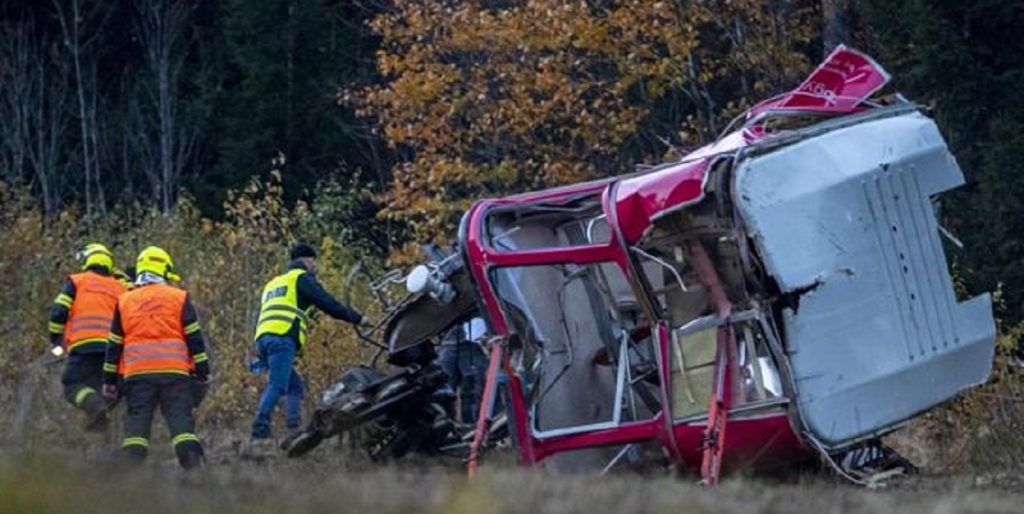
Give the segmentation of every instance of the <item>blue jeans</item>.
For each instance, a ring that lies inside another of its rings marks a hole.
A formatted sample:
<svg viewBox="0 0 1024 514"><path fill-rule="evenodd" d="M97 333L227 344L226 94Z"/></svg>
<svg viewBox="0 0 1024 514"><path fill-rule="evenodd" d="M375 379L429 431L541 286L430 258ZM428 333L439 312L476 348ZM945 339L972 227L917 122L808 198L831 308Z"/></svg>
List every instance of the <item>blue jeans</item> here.
<svg viewBox="0 0 1024 514"><path fill-rule="evenodd" d="M476 423L485 382L488 364L486 356L478 345L466 342L461 343L441 345L438 360L439 365L448 377L448 385L452 391L458 391L460 402L460 418L463 423Z"/></svg>
<svg viewBox="0 0 1024 514"><path fill-rule="evenodd" d="M289 429L298 429L301 424L301 404L305 388L302 378L293 366L298 344L290 337L266 334L256 340L255 345L259 358L269 370L268 384L261 397L251 433L251 438L269 438L272 434L271 428L273 411L282 397L286 399L286 424Z"/></svg>

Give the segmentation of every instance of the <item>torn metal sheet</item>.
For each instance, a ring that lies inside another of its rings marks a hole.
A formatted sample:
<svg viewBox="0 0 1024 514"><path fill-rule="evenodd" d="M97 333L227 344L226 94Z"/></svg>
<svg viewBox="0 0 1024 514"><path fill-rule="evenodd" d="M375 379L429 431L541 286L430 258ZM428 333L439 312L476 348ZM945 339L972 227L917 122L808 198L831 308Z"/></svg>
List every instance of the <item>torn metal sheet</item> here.
<svg viewBox="0 0 1024 514"><path fill-rule="evenodd" d="M880 117L829 132L741 161L736 167L736 201L768 271L783 292L800 292L796 308L786 308L783 318L787 352L793 369L800 414L807 429L827 447L836 447L883 431L906 419L953 397L957 392L985 381L991 368L995 334L989 294L958 304L953 289L930 196L963 184L963 176L933 122L916 111L893 117Z"/></svg>

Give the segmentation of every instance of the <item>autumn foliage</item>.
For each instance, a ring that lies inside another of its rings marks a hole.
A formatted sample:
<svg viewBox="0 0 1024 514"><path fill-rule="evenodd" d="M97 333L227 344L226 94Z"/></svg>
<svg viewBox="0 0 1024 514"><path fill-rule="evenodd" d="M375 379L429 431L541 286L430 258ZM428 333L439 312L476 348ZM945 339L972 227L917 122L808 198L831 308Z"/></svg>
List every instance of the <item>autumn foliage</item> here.
<svg viewBox="0 0 1024 514"><path fill-rule="evenodd" d="M154 210L125 207L95 223L92 232L87 234L74 207L59 212L53 226L44 230L44 214L31 197L0 182L0 229L7 243L0 246L0 286L14 302L5 302L5 313L0 318L0 330L9 335L0 341L0 424L5 428L0 443L17 434L28 439L20 443L80 442L79 413L66 404L60 394L60 363L44 364L49 358L46 330L49 308L63 278L78 269L73 252L89 241L101 242L110 246L120 267L132 264L138 251L151 244L163 247L171 254L198 311L211 358L215 383L200 412L200 423L205 434L216 428L246 427L267 378L249 372L252 335L259 308L258 295L265 281L284 270L289 242L300 238L317 246L321 256L320 279L328 290L341 295L346 274L358 256L340 237L344 230L331 223L331 209L342 200L324 201L330 208L312 204L285 205L279 178L266 183L252 183L245 189L233 193L225 206L227 218L219 223L201 217L186 199L167 215ZM322 318L316 323L299 365L309 384L306 407L312 410L321 391L348 367L373 355L357 342L350 325ZM25 427L18 427L13 422L23 407L29 409ZM30 397L32 405L21 405Z"/></svg>
<svg viewBox="0 0 1024 514"><path fill-rule="evenodd" d="M716 135L729 119L763 94L793 82L810 67L801 49L813 38L813 3L742 1L672 2L641 0L603 2L536 0L521 2L396 1L392 11L375 17L371 25L383 39L377 65L385 81L366 90L348 92L347 100L358 105L361 114L378 118L387 141L406 157L393 167L393 183L381 215L411 222L419 238L436 238L451 230L461 213L475 199L630 172L637 163L662 159L670 149L705 142Z"/></svg>

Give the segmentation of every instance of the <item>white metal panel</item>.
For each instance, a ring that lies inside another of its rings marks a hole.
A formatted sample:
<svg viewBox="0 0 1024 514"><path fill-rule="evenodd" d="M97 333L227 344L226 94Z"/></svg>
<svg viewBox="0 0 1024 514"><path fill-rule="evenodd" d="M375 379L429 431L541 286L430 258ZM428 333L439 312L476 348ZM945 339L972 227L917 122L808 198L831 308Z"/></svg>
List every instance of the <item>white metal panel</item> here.
<svg viewBox="0 0 1024 514"><path fill-rule="evenodd" d="M799 294L798 308L784 312L786 347L796 383L799 413L810 432L826 446L835 447L882 431L954 396L957 392L986 380L991 368L995 331L988 294L960 304L956 301L930 197L963 183L963 176L933 122L916 112L842 127L740 162L735 172L737 203L767 269L783 291Z"/></svg>

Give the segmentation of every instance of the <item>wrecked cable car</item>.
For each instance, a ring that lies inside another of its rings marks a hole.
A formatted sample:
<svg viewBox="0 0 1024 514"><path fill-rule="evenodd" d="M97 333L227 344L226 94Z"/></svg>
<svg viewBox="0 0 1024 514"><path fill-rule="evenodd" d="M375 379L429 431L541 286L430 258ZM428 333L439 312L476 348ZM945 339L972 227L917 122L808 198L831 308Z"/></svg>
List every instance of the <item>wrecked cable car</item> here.
<svg viewBox="0 0 1024 514"><path fill-rule="evenodd" d="M474 203L463 219L459 233L461 264L455 267L426 266L417 270L416 299L390 311L381 331L392 354L424 343L450 325L482 311L492 332L488 378L467 466L473 473L501 403L521 464L548 464L563 469L605 469L630 463L660 461L714 484L722 472L778 466L821 454L847 478L864 479L872 468L864 462L894 457L877 440L906 421L985 381L991 370L996 333L989 294L958 302L948 268L933 197L964 183L962 174L933 121L888 87L889 75L867 55L840 46L795 90L758 104L738 119L721 139L674 162L630 175Z"/></svg>

